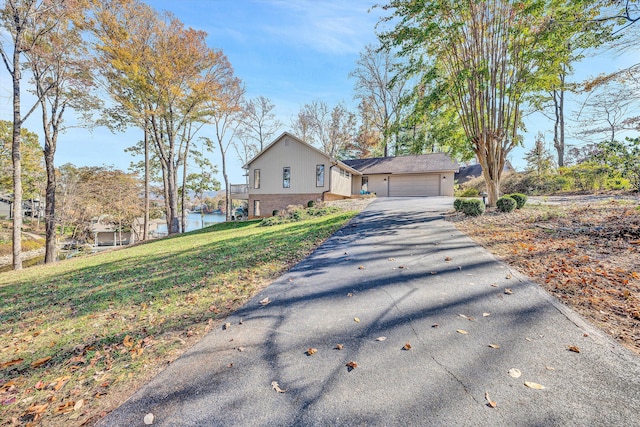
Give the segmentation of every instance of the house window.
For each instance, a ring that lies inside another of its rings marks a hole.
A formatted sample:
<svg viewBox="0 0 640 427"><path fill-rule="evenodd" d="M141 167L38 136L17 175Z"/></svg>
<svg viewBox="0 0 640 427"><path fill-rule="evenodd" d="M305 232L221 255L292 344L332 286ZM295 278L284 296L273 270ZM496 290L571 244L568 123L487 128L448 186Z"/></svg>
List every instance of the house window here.
<svg viewBox="0 0 640 427"><path fill-rule="evenodd" d="M254 189L259 189L260 187L260 169L255 169L254 172Z"/></svg>
<svg viewBox="0 0 640 427"><path fill-rule="evenodd" d="M254 200L253 205L253 211L254 216L260 216L260 200Z"/></svg>
<svg viewBox="0 0 640 427"><path fill-rule="evenodd" d="M284 167L283 170L283 188L290 188L290 167Z"/></svg>
<svg viewBox="0 0 640 427"><path fill-rule="evenodd" d="M325 166L324 164L320 164L316 166L316 186L319 187L324 187L324 178Z"/></svg>

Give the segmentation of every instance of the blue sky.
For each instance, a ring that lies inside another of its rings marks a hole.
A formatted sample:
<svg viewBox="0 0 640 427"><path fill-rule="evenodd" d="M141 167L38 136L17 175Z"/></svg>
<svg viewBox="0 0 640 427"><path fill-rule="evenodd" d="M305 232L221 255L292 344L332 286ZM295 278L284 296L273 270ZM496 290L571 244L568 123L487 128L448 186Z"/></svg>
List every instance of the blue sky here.
<svg viewBox="0 0 640 427"><path fill-rule="evenodd" d="M248 97L266 96L274 103L276 113L287 129L293 116L303 104L320 99L331 105L343 102L355 109L353 98L353 80L347 77L365 44L376 43L375 27L382 13L380 9L369 10L375 1L355 0L147 0L154 9L171 11L187 26L207 32L209 46L223 50L246 88ZM123 150L143 137L135 128L123 134L114 135L104 128L91 130L73 128L60 136L55 165L71 162L78 166L97 165L110 165L126 170L133 158ZM516 149L509 157L517 168L524 168L523 154L532 144L538 129L550 132L552 124L538 116L529 120L525 136L525 148ZM625 58L601 57L584 62L577 70L579 77L585 77L627 62ZM5 71L0 74L0 119L11 120L10 81ZM235 153L229 149L228 174L233 183L244 182L243 171ZM36 112L26 125L29 129L41 133L40 115ZM210 156L214 164L221 165L219 154L214 153ZM200 136L212 136L212 130L204 128L200 132Z"/></svg>

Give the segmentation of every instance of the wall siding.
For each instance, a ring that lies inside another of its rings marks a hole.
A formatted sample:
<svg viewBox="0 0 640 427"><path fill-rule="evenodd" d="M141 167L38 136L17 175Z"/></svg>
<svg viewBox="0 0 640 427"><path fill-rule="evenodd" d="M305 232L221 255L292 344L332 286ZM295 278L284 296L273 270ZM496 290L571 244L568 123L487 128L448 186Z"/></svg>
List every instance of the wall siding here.
<svg viewBox="0 0 640 427"><path fill-rule="evenodd" d="M328 158L317 152L285 136L271 147L260 157L251 163L249 172L250 184L250 192L255 195L290 194L309 194L321 193L329 190L329 173L330 163ZM316 187L316 168L317 164L325 164L325 178L323 187ZM283 167L290 167L290 188L283 188ZM254 169L260 169L260 189L254 189ZM288 146L284 143L289 139Z"/></svg>
<svg viewBox="0 0 640 427"><path fill-rule="evenodd" d="M341 196L347 197L351 197L351 182L352 178L357 180L361 180L359 176L354 176L349 173L349 177L340 174L341 168L336 165L331 170L331 193Z"/></svg>

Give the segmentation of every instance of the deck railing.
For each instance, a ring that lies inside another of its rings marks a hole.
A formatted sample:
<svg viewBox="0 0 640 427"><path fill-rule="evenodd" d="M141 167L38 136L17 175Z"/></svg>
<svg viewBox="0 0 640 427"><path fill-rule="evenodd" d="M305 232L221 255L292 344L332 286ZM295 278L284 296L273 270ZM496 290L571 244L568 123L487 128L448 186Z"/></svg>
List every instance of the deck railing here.
<svg viewBox="0 0 640 427"><path fill-rule="evenodd" d="M230 193L233 194L248 194L249 190L249 186L246 184L230 184Z"/></svg>

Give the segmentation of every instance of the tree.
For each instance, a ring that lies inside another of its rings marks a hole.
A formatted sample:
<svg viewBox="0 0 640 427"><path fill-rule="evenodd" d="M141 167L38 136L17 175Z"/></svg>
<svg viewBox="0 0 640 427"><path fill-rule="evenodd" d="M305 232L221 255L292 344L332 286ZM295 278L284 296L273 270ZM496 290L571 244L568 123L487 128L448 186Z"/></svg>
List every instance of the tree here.
<svg viewBox="0 0 640 427"><path fill-rule="evenodd" d="M553 165L553 160L551 155L548 151L545 144L544 135L540 131L535 140L533 148L525 154L524 158L527 162L527 171L534 173L538 177L544 176L551 172Z"/></svg>
<svg viewBox="0 0 640 427"><path fill-rule="evenodd" d="M540 40L547 36L548 20L543 14L545 2L536 0L513 2L505 0L471 1L428 1L392 0L384 9L393 11L392 15L384 18L384 22L394 20L396 27L380 35L383 46L395 47L407 60L401 71L406 78L417 76L419 80L417 88L424 91L426 99L432 104L453 107L457 111L460 122L482 168L488 194L489 205L495 205L500 193L500 184L505 161L510 151L522 142L518 132L522 125L522 108L525 95L538 90L541 67L545 60L540 48Z"/></svg>
<svg viewBox="0 0 640 427"><path fill-rule="evenodd" d="M389 142L393 139L397 139L402 110L402 99L405 94L406 79L394 79L394 66L392 53L388 48L378 47L368 44L360 54L356 68L348 76L355 79L355 98L360 101L361 106L366 106L367 117L363 117L362 123L370 125L374 129L383 137L381 142L384 152L384 157L388 156L388 150ZM362 132L369 134L371 130L367 129Z"/></svg>
<svg viewBox="0 0 640 427"><path fill-rule="evenodd" d="M23 198L21 152L21 127L38 105L39 99L23 116L21 108L21 83L22 79L21 60L25 54L31 51L49 31L58 24L56 20L47 21L52 27L40 25L43 15L49 13L50 3L57 4L65 0L50 1L38 0L6 0L0 11L1 24L11 38L10 46L0 42L0 55L6 68L12 79L13 117L12 146L11 153L13 172L13 192L15 206L12 231L13 243L12 242L13 267L16 271L22 268L21 244L21 234L23 215L21 207Z"/></svg>
<svg viewBox="0 0 640 427"><path fill-rule="evenodd" d="M41 193L41 185L45 172L43 163L42 150L37 134L28 130L27 128L21 127L21 153L22 175L23 191L25 198L37 198ZM13 187L13 169L11 157L13 122L0 119L0 193L11 194Z"/></svg>
<svg viewBox="0 0 640 427"><path fill-rule="evenodd" d="M604 141L598 144L600 151L594 156L596 160L607 165L614 171L628 179L636 192L640 191L640 138L626 138L625 142L613 141Z"/></svg>
<svg viewBox="0 0 640 427"><path fill-rule="evenodd" d="M194 192L200 203L201 223L201 227L204 228L204 192L207 191L220 190L220 182L213 176L218 172L216 167L205 157L203 153L193 149L193 158L197 168L199 169L199 173L192 173L187 176L186 183L187 181L186 189Z"/></svg>
<svg viewBox="0 0 640 427"><path fill-rule="evenodd" d="M178 171L180 164L186 164L188 153L188 143L195 134L190 131L193 123L203 120L205 106L218 98L227 81L226 76L233 73L229 62L221 51L209 48L206 44L206 33L187 28L169 12L160 17L153 13L148 14L146 23L141 21L141 31L129 32L129 23L139 23L134 18L140 9L145 11L145 6L136 1L113 0L114 6L102 9L98 15L98 33L100 38L98 46L111 94L120 105L139 122L141 118L149 125L149 134L162 168L168 229L170 234L179 232ZM128 8L117 7L122 2L127 4Z"/></svg>
<svg viewBox="0 0 640 427"><path fill-rule="evenodd" d="M54 2L49 7L47 14L43 14L39 27L51 29L41 39L39 43L26 53L27 60L26 64L31 73L35 93L40 103L44 137L44 157L46 168L46 185L45 226L46 241L45 264L56 261L56 249L55 232L56 222L55 213L56 175L54 161L59 132L64 130L63 115L70 107L81 113L84 117L88 117L91 111L98 108L100 101L90 94L95 87L91 70L88 50L81 33L82 28L77 24L85 8L77 2L62 2L58 4Z"/></svg>
<svg viewBox="0 0 640 427"><path fill-rule="evenodd" d="M333 158L341 157L345 154L345 150L351 145L356 138L356 124L355 115L351 112L342 104L338 104L331 109L327 105L324 101L316 100L309 104L305 104L301 109L296 120L293 125L294 131L301 129L306 136L304 140L319 147L319 148Z"/></svg>
<svg viewBox="0 0 640 427"><path fill-rule="evenodd" d="M275 105L267 98L263 96L258 97L247 101L243 104L244 115L243 113L241 132L243 136L254 142L259 149L258 152L262 151L268 142L269 143L282 127L283 125L276 117L274 111Z"/></svg>
<svg viewBox="0 0 640 427"><path fill-rule="evenodd" d="M227 172L226 163L226 156L231 143L234 139L242 122L243 116L242 104L245 91L239 79L234 77L230 68L223 78L224 83L216 99L209 102L208 106L207 115L214 128L215 134L215 140L205 137L201 138L208 148L212 149L217 146L221 154L222 170L225 192L225 210L227 222L231 218L230 193L230 185Z"/></svg>

